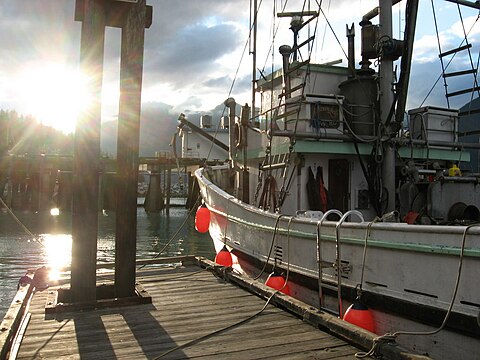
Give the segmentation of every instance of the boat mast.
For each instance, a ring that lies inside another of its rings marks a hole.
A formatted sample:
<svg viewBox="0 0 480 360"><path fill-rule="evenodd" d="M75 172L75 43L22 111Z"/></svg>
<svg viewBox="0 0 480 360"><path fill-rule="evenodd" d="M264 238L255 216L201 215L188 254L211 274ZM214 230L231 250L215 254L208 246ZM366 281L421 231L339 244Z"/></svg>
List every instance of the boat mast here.
<svg viewBox="0 0 480 360"><path fill-rule="evenodd" d="M394 100L394 95L392 90L393 82L393 60L388 57L383 57L379 68L380 94L380 118L383 124L387 124L389 121L388 117ZM391 143L387 143L384 148L382 173L383 187L387 192L388 196L388 201L386 205L385 212L389 212L395 210L395 151ZM392 0L379 0L379 38L392 38Z"/></svg>
<svg viewBox="0 0 480 360"><path fill-rule="evenodd" d="M406 19L407 21L405 29L405 34L404 36L405 40L401 63L400 77L397 86L397 98L398 96L395 120L395 131L397 131L401 128L404 116L408 91L410 74L413 51L413 45L415 33L418 8L418 0L409 0L406 7Z"/></svg>
<svg viewBox="0 0 480 360"><path fill-rule="evenodd" d="M252 97L251 118L255 124L256 120L255 115L256 115L255 108L256 104L255 100L256 88L256 70L257 66L256 64L256 60L257 52L256 54L257 44L257 8L258 10L257 0L253 0L253 35L252 50L249 52L253 55L252 62Z"/></svg>

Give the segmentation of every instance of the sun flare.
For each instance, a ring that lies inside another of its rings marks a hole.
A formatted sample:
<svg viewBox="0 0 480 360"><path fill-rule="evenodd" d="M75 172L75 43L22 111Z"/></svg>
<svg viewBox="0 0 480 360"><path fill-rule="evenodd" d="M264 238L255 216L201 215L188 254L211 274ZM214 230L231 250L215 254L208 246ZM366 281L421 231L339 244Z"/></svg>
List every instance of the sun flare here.
<svg viewBox="0 0 480 360"><path fill-rule="evenodd" d="M26 105L27 111L37 119L43 125L50 126L65 133L70 133L74 132L78 115L83 108L88 105L88 98L85 79L81 76L80 71L62 64L52 63L47 64L32 64L24 70L20 78L20 84L22 92L22 101Z"/></svg>
<svg viewBox="0 0 480 360"><path fill-rule="evenodd" d="M50 279L55 280L59 278L62 269L70 264L71 259L72 243L72 239L71 235L63 234L44 234L40 236L43 238L43 244L45 245L45 249L48 266L50 269Z"/></svg>

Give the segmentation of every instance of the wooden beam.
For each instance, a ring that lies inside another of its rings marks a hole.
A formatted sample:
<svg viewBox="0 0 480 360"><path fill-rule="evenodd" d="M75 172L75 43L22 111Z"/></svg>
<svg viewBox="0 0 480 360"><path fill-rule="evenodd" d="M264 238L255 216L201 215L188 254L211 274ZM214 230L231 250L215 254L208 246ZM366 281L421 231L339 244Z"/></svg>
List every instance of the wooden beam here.
<svg viewBox="0 0 480 360"><path fill-rule="evenodd" d="M141 96L144 42L144 27L146 16L145 0L140 0L135 4L129 4L130 9L126 15L124 26L122 30L120 82L120 96L117 151L118 177L116 222L115 291L117 297L126 297L133 296L135 289L136 230L137 194L139 140L140 124Z"/></svg>
<svg viewBox="0 0 480 360"><path fill-rule="evenodd" d="M92 303L96 302L96 261L98 217L98 202L100 154L101 95L102 87L105 29L105 9L102 2L91 0L84 0L84 17L82 22L80 60L81 70L88 80L88 91L92 99L89 107L83 110L78 120L75 135L73 175L72 238L72 265L71 280L72 298L73 302Z"/></svg>
<svg viewBox="0 0 480 360"><path fill-rule="evenodd" d="M132 3L115 0L101 0L104 5L106 9L106 15L105 20L106 26L114 27L119 28L123 28L127 20L128 14L132 5ZM85 14L85 0L77 0L75 6L75 21L83 21ZM148 5L143 5L146 6L146 10L145 23L144 21L145 28L150 28L153 18L153 7Z"/></svg>
<svg viewBox="0 0 480 360"><path fill-rule="evenodd" d="M24 315L33 293L34 285L30 283L31 284L24 284L19 287L15 296L1 323L0 328L0 359L6 359L11 347L13 340L15 337L22 322ZM26 274L29 278L33 278L34 270Z"/></svg>

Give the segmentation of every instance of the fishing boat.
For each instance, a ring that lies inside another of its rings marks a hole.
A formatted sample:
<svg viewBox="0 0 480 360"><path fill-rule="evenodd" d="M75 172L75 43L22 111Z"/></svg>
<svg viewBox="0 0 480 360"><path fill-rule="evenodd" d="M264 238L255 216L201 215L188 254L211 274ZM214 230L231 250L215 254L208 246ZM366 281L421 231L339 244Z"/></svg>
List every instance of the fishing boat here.
<svg viewBox="0 0 480 360"><path fill-rule="evenodd" d="M458 131L459 112L455 109L429 106L405 110L412 56L418 1L406 0L404 40L392 38L392 0L382 2L361 19L361 59L359 69L355 62L355 26L347 26L348 66L313 64L300 52L309 47L315 36L307 36L303 42L301 32L323 15L323 10L278 13L281 22L290 20L294 43L279 47L283 67L254 80L254 91L262 97L258 112L255 103L240 108L232 97L224 103L229 112L228 160L224 165L206 166L195 172L205 207L209 210L208 229L218 252L228 251L233 259L233 268L256 278L283 276L283 285L279 289L298 299L345 319L356 310L371 317L373 324L369 329L379 335L379 341L393 341L434 358L455 359L475 359L480 352L480 289L477 278L480 267L480 197L479 174L466 172L463 166L469 162L469 149L479 149L479 144L460 143ZM440 57L467 49L470 45L464 42L461 47L444 52ZM398 81L394 79L393 63L398 60L401 71ZM478 8L478 4L462 1L467 6ZM260 18L255 4L253 19Z"/></svg>

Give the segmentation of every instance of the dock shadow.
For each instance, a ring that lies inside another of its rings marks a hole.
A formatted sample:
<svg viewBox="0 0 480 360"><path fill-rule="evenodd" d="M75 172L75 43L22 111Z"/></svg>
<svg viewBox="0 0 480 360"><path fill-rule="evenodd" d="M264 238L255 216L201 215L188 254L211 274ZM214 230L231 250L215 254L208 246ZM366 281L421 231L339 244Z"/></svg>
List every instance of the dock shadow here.
<svg viewBox="0 0 480 360"><path fill-rule="evenodd" d="M81 360L96 359L116 359L117 357L110 339L108 335L107 330L100 314L91 314L88 316L82 317L80 316L73 319L75 327L79 356Z"/></svg>
<svg viewBox="0 0 480 360"><path fill-rule="evenodd" d="M124 319L138 343L147 359L154 359L166 352L171 350L179 345L175 341L162 326L160 322L151 313L157 309L153 305L150 307L144 306L145 311L137 312L126 312L122 314ZM175 355L175 358L186 358L185 353L179 349L171 353Z"/></svg>
<svg viewBox="0 0 480 360"><path fill-rule="evenodd" d="M90 359L114 359L127 356L133 359L141 353L146 359L154 359L164 352L176 347L176 343L151 313L157 310L153 304L146 304L133 307L123 307L87 312L81 315L77 314L73 317L69 317L68 314L57 314L56 321L63 321L62 316L66 315L74 324L79 356L81 360ZM174 352L175 357L184 357L184 353L180 350ZM105 319L113 315L118 315L118 319ZM129 330L130 334L124 331L125 323ZM124 323L119 322L120 317ZM136 340L132 342L132 336Z"/></svg>

